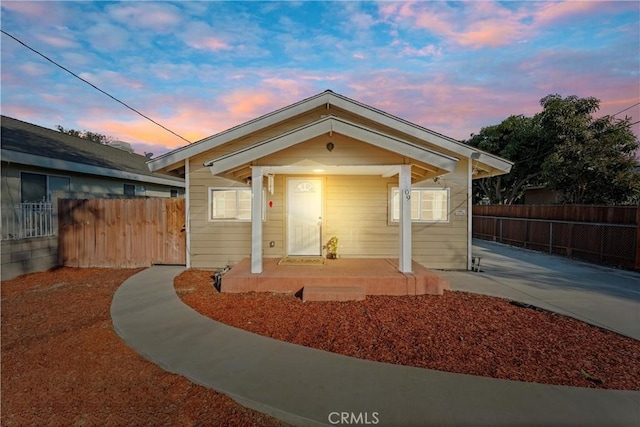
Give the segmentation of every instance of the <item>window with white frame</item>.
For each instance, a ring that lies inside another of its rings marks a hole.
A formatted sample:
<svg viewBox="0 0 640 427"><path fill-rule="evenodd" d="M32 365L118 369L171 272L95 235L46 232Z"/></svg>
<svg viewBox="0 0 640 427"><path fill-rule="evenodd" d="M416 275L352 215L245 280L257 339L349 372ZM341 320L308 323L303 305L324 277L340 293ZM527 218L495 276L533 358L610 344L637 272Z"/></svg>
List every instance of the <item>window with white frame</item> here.
<svg viewBox="0 0 640 427"><path fill-rule="evenodd" d="M251 212L252 190L248 188L209 188L209 221L251 221ZM262 219L264 222L266 212L265 195L263 190Z"/></svg>
<svg viewBox="0 0 640 427"><path fill-rule="evenodd" d="M415 188L411 190L411 219L415 222L439 222L448 221L449 201L449 189L440 189L424 188L417 189ZM398 222L400 215L400 193L399 188L395 187L391 189L391 222Z"/></svg>

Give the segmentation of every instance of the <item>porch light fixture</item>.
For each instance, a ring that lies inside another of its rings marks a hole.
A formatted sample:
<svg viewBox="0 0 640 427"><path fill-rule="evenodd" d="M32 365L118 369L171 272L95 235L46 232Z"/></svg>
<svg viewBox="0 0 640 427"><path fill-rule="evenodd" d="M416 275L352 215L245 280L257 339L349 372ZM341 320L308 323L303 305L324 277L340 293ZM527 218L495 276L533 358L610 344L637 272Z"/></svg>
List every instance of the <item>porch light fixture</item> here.
<svg viewBox="0 0 640 427"><path fill-rule="evenodd" d="M334 148L334 144L332 142L328 142L326 146L327 149L330 153Z"/></svg>

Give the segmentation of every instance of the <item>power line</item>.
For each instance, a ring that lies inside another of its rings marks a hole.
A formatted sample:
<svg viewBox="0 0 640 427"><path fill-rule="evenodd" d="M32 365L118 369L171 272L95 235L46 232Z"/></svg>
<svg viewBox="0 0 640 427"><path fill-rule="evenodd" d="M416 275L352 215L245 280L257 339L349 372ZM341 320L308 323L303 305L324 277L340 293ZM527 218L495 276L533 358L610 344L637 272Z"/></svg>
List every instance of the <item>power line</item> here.
<svg viewBox="0 0 640 427"><path fill-rule="evenodd" d="M638 105L640 105L640 102L638 102L622 110L617 113L613 114L612 117L615 117L616 115L628 110Z"/></svg>
<svg viewBox="0 0 640 427"><path fill-rule="evenodd" d="M192 142L183 137L170 129L169 129L131 106L111 95L105 91L71 71L28 45L4 30L0 29L1 32L13 39L17 42L43 58L58 67L102 93L117 102L156 125L176 136L190 144L193 143Z"/></svg>

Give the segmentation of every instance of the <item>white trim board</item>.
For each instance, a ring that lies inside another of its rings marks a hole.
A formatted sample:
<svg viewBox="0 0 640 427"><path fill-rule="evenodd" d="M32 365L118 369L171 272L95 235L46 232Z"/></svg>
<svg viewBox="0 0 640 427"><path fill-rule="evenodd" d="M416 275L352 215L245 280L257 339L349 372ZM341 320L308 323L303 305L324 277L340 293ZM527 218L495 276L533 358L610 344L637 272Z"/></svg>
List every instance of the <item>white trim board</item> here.
<svg viewBox="0 0 640 427"><path fill-rule="evenodd" d="M174 150L148 162L150 170L155 171L183 161L192 156L200 154L229 142L285 121L324 105L336 107L372 121L379 123L401 132L442 148L462 157L473 157L479 165L483 164L489 167L492 171L482 176L489 176L497 174L508 173L512 167L512 163L497 156L482 151L458 141L353 100L328 90L319 94L227 130L187 146Z"/></svg>
<svg viewBox="0 0 640 427"><path fill-rule="evenodd" d="M332 132L344 135L425 163L450 172L455 169L458 159L398 138L392 137L381 132L367 128L337 117L328 116L275 137L252 145L204 163L204 166L210 167L212 174L216 175L246 164L281 150L288 148L315 137Z"/></svg>

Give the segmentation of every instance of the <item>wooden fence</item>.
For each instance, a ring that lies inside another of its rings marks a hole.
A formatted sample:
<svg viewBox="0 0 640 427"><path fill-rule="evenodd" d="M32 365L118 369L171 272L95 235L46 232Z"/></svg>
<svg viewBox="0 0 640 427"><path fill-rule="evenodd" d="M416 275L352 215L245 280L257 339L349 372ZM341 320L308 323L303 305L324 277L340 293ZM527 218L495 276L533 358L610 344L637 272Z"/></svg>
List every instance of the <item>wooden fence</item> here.
<svg viewBox="0 0 640 427"><path fill-rule="evenodd" d="M59 265L78 267L109 267L128 268L149 266L155 264L186 264L185 217L185 199L60 199L58 205L59 257Z"/></svg>
<svg viewBox="0 0 640 427"><path fill-rule="evenodd" d="M603 264L618 266L624 268L640 270L640 206L599 206L557 205L549 206L527 205L492 205L488 206L473 206L473 236L475 237L582 259Z"/></svg>

